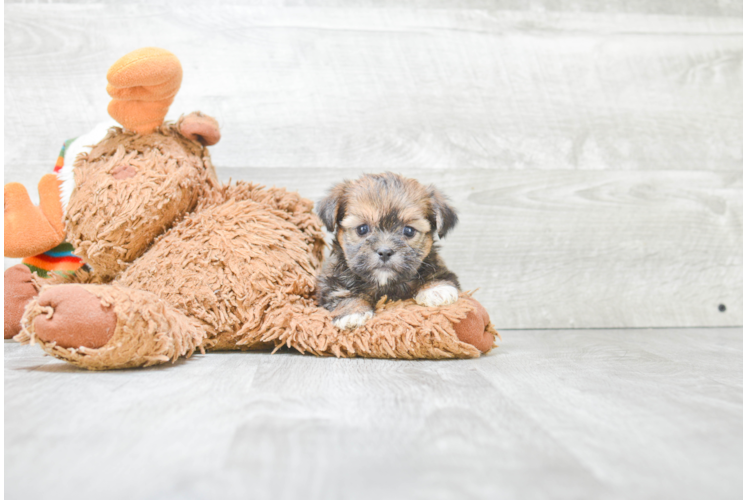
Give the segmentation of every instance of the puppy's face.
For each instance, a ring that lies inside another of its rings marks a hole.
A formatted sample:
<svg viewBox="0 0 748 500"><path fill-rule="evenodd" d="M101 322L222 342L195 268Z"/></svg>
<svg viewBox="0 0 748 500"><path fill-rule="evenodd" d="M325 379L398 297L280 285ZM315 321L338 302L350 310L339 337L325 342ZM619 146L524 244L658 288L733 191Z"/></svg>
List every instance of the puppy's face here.
<svg viewBox="0 0 748 500"><path fill-rule="evenodd" d="M414 180L390 173L374 175L366 175L356 181L346 181L334 187L327 198L320 203L318 212L329 231L334 232L349 268L360 278L381 286L409 280L415 277L422 262L432 249L435 233L442 237L457 224L456 212L447 203L445 197L434 188L424 186Z"/></svg>

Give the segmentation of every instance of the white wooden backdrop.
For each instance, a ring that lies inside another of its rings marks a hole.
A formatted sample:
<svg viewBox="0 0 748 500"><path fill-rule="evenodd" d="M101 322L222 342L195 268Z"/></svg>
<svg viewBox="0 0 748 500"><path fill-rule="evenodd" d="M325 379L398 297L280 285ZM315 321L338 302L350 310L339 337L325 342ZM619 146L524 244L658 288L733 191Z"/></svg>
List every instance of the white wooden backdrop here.
<svg viewBox="0 0 748 500"><path fill-rule="evenodd" d="M212 151L220 176L286 186L316 201L333 182L365 172L392 170L439 185L455 202L462 222L444 243L444 258L488 309L499 329L595 327L723 326L742 325L742 6L740 2L661 1L653 2L532 1L303 1L297 2L211 3L169 2L161 4L5 2L4 182L21 181L35 194L35 182L52 167L61 143L107 118L106 69L121 55L141 46L161 46L176 53L184 65L184 82L168 117L202 109L222 124L223 139Z"/></svg>

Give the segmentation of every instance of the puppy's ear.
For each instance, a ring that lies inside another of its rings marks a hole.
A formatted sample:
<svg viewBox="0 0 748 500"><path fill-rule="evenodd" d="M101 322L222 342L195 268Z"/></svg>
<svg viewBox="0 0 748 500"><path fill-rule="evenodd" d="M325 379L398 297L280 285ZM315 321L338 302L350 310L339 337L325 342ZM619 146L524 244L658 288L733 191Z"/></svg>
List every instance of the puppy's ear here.
<svg viewBox="0 0 748 500"><path fill-rule="evenodd" d="M317 209L317 213L329 232L334 232L339 221L344 217L345 205L345 197L346 191L351 181L344 181L331 189L327 197L321 200L318 204Z"/></svg>
<svg viewBox="0 0 748 500"><path fill-rule="evenodd" d="M429 186L429 193L433 215L433 223L439 238L444 238L448 232L454 228L458 222L458 217L456 211L449 203L448 198L439 191L433 186Z"/></svg>

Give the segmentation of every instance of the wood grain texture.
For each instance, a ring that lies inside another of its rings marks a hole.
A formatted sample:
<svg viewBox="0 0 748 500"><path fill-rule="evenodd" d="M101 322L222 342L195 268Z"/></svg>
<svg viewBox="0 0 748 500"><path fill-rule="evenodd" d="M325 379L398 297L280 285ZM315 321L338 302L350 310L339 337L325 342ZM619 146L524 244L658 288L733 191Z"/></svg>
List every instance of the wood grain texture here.
<svg viewBox="0 0 748 500"><path fill-rule="evenodd" d="M201 6L159 5L13 4L5 8L6 168L42 174L62 140L81 134L106 117L105 71L112 62L129 50L150 44L172 49L182 60L186 76L169 117L199 109L218 118L226 133L214 157L223 168L247 166L277 167L450 168L522 169L709 170L741 170L742 31L741 18L601 12L391 8L255 8L229 4L211 10Z"/></svg>
<svg viewBox="0 0 748 500"><path fill-rule="evenodd" d="M594 0L534 0L530 2L523 0L409 0L405 3L401 0L261 0L260 4L265 7L292 7L365 8L402 8L405 4L408 8L429 9L478 9L490 11L570 12L655 14L662 15L724 17L742 17L742 2L738 0L707 1L703 0L609 0L605 2ZM119 0L6 0L6 4L118 4ZM245 0L210 0L209 5L213 7L228 5L246 5L252 2ZM179 0L178 5L208 5L205 0Z"/></svg>
<svg viewBox="0 0 748 500"><path fill-rule="evenodd" d="M5 496L10 499L54 497L60 499L151 499L254 498L258 499L503 498L552 499L593 498L627 499L636 498L729 499L739 497L742 486L742 329L690 330L507 331L499 348L486 357L468 361L426 362L322 359L291 354L215 353L158 369L98 373L84 372L43 355L37 347L5 342Z"/></svg>

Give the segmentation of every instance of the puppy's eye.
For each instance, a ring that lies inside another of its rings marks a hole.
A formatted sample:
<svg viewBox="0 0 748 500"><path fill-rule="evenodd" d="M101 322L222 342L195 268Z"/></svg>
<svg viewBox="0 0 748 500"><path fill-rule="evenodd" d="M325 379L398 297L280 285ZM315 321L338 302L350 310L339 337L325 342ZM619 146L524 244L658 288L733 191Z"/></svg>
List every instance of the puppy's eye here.
<svg viewBox="0 0 748 500"><path fill-rule="evenodd" d="M413 227L408 226L404 227L403 232L404 236L408 238L412 238L416 233L416 231Z"/></svg>
<svg viewBox="0 0 748 500"><path fill-rule="evenodd" d="M366 224L365 224L358 226L356 229L356 231L359 236L363 236L367 234L369 231L369 226Z"/></svg>

